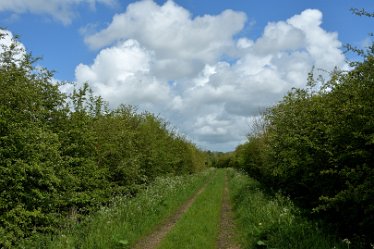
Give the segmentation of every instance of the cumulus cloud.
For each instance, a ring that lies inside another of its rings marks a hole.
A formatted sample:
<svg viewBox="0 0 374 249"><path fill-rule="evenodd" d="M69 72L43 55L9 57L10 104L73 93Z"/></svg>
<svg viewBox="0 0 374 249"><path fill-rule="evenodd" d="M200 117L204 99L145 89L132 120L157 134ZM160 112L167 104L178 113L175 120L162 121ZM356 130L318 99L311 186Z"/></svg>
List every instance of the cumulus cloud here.
<svg viewBox="0 0 374 249"><path fill-rule="evenodd" d="M15 45L18 52L19 53L14 54L15 57L13 57L14 59L19 60L23 59L24 54L25 56L26 51L25 46L20 42L14 39L13 33L7 30L0 29L0 54L1 54L9 49L11 45Z"/></svg>
<svg viewBox="0 0 374 249"><path fill-rule="evenodd" d="M153 57L152 53L140 46L139 42L132 40L128 40L113 47L101 50L94 62L91 66L81 64L76 67L76 78L78 82L90 82L93 90L101 95L105 99L110 99L111 104L116 106L124 102L149 108L152 110L156 110L153 105L158 104L163 104L169 97L169 88L166 82L159 81L156 77L153 76L150 70L151 64Z"/></svg>
<svg viewBox="0 0 374 249"><path fill-rule="evenodd" d="M59 0L12 0L10 1L0 1L0 11L8 11L13 13L12 15L14 19L14 13L18 14L27 13L40 14L44 14L48 15L52 17L56 20L66 25L71 23L73 19L77 16L77 12L73 8L81 4L88 4L91 9L95 9L97 4L102 4L112 6L116 4L117 0Z"/></svg>
<svg viewBox="0 0 374 249"><path fill-rule="evenodd" d="M285 93L293 87L303 87L306 83L307 73L315 66L331 71L335 66L344 66L344 56L336 33L326 31L321 27L322 13L318 10L309 9L286 20L268 23L260 37L254 41L248 37L236 37L245 25L246 17L244 13L228 10L214 16L209 15L194 17L185 9L170 0L161 6L152 1L141 1L129 5L124 13L116 15L107 28L85 38L86 43L92 48L100 50L94 62L90 65L79 65L76 69L77 82L89 81L96 93L101 95L115 107L118 103L134 104L157 113L169 120L197 144L206 149L227 151L244 141L253 118L266 108L280 100Z"/></svg>
<svg viewBox="0 0 374 249"><path fill-rule="evenodd" d="M115 15L110 25L103 30L95 34L85 37L85 42L92 48L101 48L112 44L120 40L135 39L143 45L154 52L158 62L154 64L152 69L156 76L166 79L172 78L177 79L194 76L207 63L214 63L221 55L229 50L233 45L233 35L237 34L243 27L245 23L246 17L244 13L227 10L216 16L206 15L193 18L189 12L172 1L168 1L163 5L159 5L152 1L141 1L129 5L124 13Z"/></svg>
<svg viewBox="0 0 374 249"><path fill-rule="evenodd" d="M344 60L344 56L339 48L340 48L342 44L338 39L338 35L334 32L327 32L320 27L322 20L322 15L321 11L308 9L308 10L303 11L300 15L296 15L288 20L287 23L297 29L299 29L304 33L306 40L305 48L315 62L315 66L320 68L331 69L336 62L340 62Z"/></svg>

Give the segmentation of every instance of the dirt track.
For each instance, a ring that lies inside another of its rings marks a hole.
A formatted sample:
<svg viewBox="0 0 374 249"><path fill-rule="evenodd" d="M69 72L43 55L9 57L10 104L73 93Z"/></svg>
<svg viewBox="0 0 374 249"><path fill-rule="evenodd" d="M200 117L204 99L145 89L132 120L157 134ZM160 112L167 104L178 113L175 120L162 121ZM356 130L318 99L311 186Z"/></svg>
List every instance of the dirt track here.
<svg viewBox="0 0 374 249"><path fill-rule="evenodd" d="M173 215L168 218L162 223L156 227L156 228L152 233L138 241L133 247L133 249L156 249L160 243L173 228L182 216L193 204L198 196L203 192L204 192L208 184L206 182L203 186L179 208ZM217 249L240 249L239 245L235 241L235 225L233 221L233 217L231 205L229 196L229 192L227 180L227 175L225 178L225 184L222 201L221 210L219 233L217 240Z"/></svg>
<svg viewBox="0 0 374 249"><path fill-rule="evenodd" d="M240 249L239 245L235 242L235 225L233 219L232 209L229 196L229 192L227 180L227 175L225 178L225 185L221 210L221 214L220 231L219 236L217 242L217 248L220 249Z"/></svg>
<svg viewBox="0 0 374 249"><path fill-rule="evenodd" d="M172 228L174 227L177 222L182 216L192 205L196 199L205 189L207 185L208 184L203 184L205 185L201 188L189 199L171 216L168 218L153 231L153 232L136 243L133 248L136 249L155 249Z"/></svg>

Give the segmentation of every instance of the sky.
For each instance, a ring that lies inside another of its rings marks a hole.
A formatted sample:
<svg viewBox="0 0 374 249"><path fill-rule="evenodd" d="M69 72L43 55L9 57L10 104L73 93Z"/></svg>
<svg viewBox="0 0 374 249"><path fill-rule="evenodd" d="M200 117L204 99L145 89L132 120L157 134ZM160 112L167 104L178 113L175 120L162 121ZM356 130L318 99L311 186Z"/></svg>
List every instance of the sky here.
<svg viewBox="0 0 374 249"><path fill-rule="evenodd" d="M277 103L292 87L305 87L308 72L314 67L318 72L331 71L335 67L346 69L351 55L345 53L344 45L348 43L361 48L371 43L368 33L373 31L373 19L351 15L350 8L364 8L369 11L374 11L374 0L266 0L262 1L246 0L225 1L187 0L162 1L156 0L129 1L125 0L0 0L0 27L13 35L19 35L21 44L34 55L43 58L38 64L55 71L55 80L72 82L60 90L70 92L73 84L79 86L88 81L95 94L102 96L113 109L121 104L136 105L140 111L147 110L170 122L176 130L204 150L221 151L230 151L245 141L254 120L267 108Z"/></svg>

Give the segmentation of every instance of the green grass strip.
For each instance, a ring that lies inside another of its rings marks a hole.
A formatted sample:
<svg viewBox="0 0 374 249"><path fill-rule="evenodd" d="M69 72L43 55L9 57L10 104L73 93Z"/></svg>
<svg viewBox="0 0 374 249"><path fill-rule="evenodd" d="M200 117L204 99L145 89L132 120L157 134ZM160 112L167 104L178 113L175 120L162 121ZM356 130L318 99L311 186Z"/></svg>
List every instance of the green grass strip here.
<svg viewBox="0 0 374 249"><path fill-rule="evenodd" d="M233 205L233 209L236 220L238 235L242 248L253 248L302 249L328 249L349 248L349 244L345 241L340 241L335 237L330 235L319 225L308 220L301 215L300 209L294 206L289 199L279 194L272 196L266 195L262 190L260 183L245 175L239 173L232 169L229 169L229 181L230 193Z"/></svg>
<svg viewBox="0 0 374 249"><path fill-rule="evenodd" d="M207 186L205 191L197 198L195 202L190 208L182 217L178 222L173 229L160 244L159 249L206 249L212 249L216 247L216 241L217 241L220 218L221 205L224 186L224 182L225 170L217 170L217 174Z"/></svg>
<svg viewBox="0 0 374 249"><path fill-rule="evenodd" d="M151 232L155 226L171 214L201 187L214 172L214 170L207 171L193 175L180 176L157 178L149 187L134 198L118 198L111 207L103 208L97 213L87 218L83 223L64 230L58 236L44 237L30 241L25 241L21 243L20 248L44 248L63 249L78 248L97 249L130 248L140 238Z"/></svg>

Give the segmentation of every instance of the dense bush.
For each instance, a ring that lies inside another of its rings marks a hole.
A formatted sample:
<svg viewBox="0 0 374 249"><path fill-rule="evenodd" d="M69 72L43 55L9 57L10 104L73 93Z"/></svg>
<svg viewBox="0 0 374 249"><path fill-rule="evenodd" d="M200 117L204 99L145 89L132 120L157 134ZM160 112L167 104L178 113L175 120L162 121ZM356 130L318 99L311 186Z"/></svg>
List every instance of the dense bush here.
<svg viewBox="0 0 374 249"><path fill-rule="evenodd" d="M278 193L270 195L264 191L264 186L252 178L233 170L228 170L230 193L233 204L233 210L235 214L238 233L238 238L243 248L258 248L297 249L342 249L350 248L347 246L348 240L340 240L329 232L323 225L309 220L303 215L302 210L294 205L291 200Z"/></svg>
<svg viewBox="0 0 374 249"><path fill-rule="evenodd" d="M109 110L102 98L93 96L87 84L80 89L76 89L69 97L60 92L58 84L53 83L53 73L45 69L34 66L35 60L18 46L15 40L11 46L3 46L0 55L0 238L0 247L9 248L19 239L40 232L52 232L64 224L66 217L76 220L107 202L115 195L134 195L141 185L149 183L158 176L182 174L195 172L205 167L205 155L192 144L170 130L166 122L150 113L138 113L130 106L121 106L114 110Z"/></svg>
<svg viewBox="0 0 374 249"><path fill-rule="evenodd" d="M316 85L321 82L314 81L311 74L309 78L309 87L305 89L294 89L277 105L269 109L264 115L265 129L260 133L249 136L248 142L238 147L235 156L240 166L259 179L274 187L281 189L304 207L310 210L315 216L323 218L336 226L341 235L349 237L359 237L363 240L370 241L374 238L374 113L374 59L373 55L368 55L363 62L357 63L355 68L348 72L334 72L328 82L322 83L321 87L317 89Z"/></svg>

